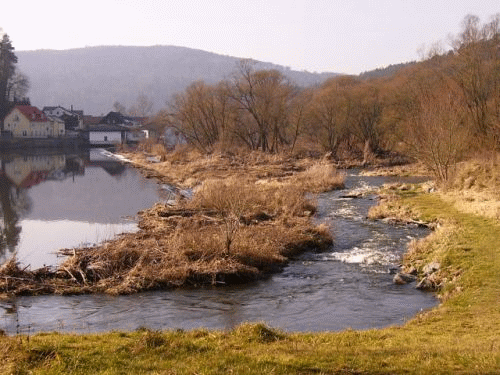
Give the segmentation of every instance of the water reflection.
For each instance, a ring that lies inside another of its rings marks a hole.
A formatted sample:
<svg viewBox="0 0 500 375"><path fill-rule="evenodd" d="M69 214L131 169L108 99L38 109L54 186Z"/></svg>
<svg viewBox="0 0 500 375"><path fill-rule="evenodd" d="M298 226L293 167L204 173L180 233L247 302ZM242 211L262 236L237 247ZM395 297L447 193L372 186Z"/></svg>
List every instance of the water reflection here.
<svg viewBox="0 0 500 375"><path fill-rule="evenodd" d="M13 253L19 240L19 235L21 228L18 223L20 212L18 213L19 207L25 207L28 211L31 207L29 199L24 199L25 205L18 204L19 201L22 201L20 192L3 173L0 176L0 196L2 220L0 223L0 256L4 256L5 252ZM4 170L2 162L2 171Z"/></svg>
<svg viewBox="0 0 500 375"><path fill-rule="evenodd" d="M138 211L150 206L159 199L157 186L152 182L146 182L136 171L132 171L119 162L105 155L102 149L91 149L84 152L74 153L47 153L4 154L0 155L1 166L0 177L0 198L2 219L0 223L0 264L16 254L22 263L36 268L45 265L53 265L57 263L54 252L62 247L77 246L87 242L94 243L108 239L119 233L136 229L135 222L130 220Z"/></svg>

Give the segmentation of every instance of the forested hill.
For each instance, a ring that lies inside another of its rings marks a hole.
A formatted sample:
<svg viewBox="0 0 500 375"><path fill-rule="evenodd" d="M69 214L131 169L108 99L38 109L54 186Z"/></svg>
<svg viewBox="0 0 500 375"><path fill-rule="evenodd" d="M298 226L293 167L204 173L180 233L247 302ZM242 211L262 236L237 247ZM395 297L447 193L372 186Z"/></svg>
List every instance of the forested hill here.
<svg viewBox="0 0 500 375"><path fill-rule="evenodd" d="M416 60L409 62L396 64L392 64L388 66L382 68L378 68L373 70L364 72L358 76L362 79L381 78L390 77L394 75L394 74L403 69L417 64Z"/></svg>
<svg viewBox="0 0 500 375"><path fill-rule="evenodd" d="M203 80L207 83L215 83L232 75L237 69L239 58L176 46L131 47L124 46L104 46L65 50L15 51L18 58L18 69L29 77L31 85L29 96L33 105L40 107L60 105L84 110L86 114L99 115L112 110L114 101L118 101L127 107L134 103L139 94L147 95L154 103L154 111L163 108L172 95L183 90L191 83L198 80ZM257 69L278 69L299 85L304 86L315 85L336 74L332 73L313 73L301 71L294 71L285 67L268 63L258 62Z"/></svg>

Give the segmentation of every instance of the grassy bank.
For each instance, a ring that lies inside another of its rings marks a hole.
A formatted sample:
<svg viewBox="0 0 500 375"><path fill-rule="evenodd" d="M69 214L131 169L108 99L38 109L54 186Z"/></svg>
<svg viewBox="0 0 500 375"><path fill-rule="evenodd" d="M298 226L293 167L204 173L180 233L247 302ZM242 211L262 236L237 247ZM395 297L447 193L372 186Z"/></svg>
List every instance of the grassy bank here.
<svg viewBox="0 0 500 375"><path fill-rule="evenodd" d="M346 373L488 374L500 372L500 258L500 230L498 220L470 213L444 198L442 193L425 193L420 189L397 190L400 200L390 200L385 213L402 210L415 219L440 223L432 236L413 245L405 260L407 266L414 265L421 273L423 265L438 261L441 286L439 293L441 304L433 310L420 313L403 326L377 330L357 331L348 330L338 333L283 333L260 324L244 325L230 332L198 330L189 332L176 331L158 332L144 330L128 333L110 333L99 335L75 335L41 334L30 337L0 337L1 373L108 373L218 374L223 373L323 374Z"/></svg>
<svg viewBox="0 0 500 375"><path fill-rule="evenodd" d="M166 289L175 287L240 283L261 278L278 271L294 256L305 251L322 251L332 244L332 237L327 227L313 225L311 218L316 209L314 199L306 199L306 193L334 189L342 186L344 177L328 161L288 159L278 156L255 153L240 157L230 156L203 156L192 152L171 153L163 161L152 163L142 154L127 154L148 177L152 175L162 180L173 180L177 185L194 188L193 198L185 199L180 194L174 207L161 202L139 214L139 232L122 235L115 239L95 247L63 250L68 258L55 270L46 267L38 270L22 269L14 259L0 267L0 291L6 295L20 295L94 293L126 294L155 289Z"/></svg>
<svg viewBox="0 0 500 375"><path fill-rule="evenodd" d="M416 206L425 219L438 219L444 223L432 242L427 241L421 248L421 256L442 262L443 272L460 273L445 286L441 292L443 296L453 289L454 293L448 294L441 306L430 312L422 313L402 327L360 332L348 331L336 334L285 334L271 330L261 325L245 325L231 332L160 332L141 331L130 333L112 333L101 335L37 335L30 338L2 338L3 369L32 370L49 373L116 373L125 372L218 373L232 370L236 373L343 373L492 373L500 370L500 340L497 334L500 329L500 288L498 284L500 236L497 223L491 220L459 212L434 194L406 197L403 202Z"/></svg>

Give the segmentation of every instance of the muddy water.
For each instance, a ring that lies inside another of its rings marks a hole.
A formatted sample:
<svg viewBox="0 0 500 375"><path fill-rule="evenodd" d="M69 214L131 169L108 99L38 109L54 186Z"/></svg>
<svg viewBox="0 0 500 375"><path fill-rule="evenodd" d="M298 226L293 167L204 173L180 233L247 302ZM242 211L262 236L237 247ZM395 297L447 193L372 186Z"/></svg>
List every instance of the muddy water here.
<svg viewBox="0 0 500 375"><path fill-rule="evenodd" d="M229 329L241 323L262 321L288 331L313 331L374 328L403 323L419 311L434 306L437 302L432 294L417 291L412 284L401 286L392 284L393 273L409 240L427 235L426 229L392 226L382 222L366 220L367 211L376 201L376 197L368 194L356 199L342 198L346 191L338 191L318 196L319 211L315 220L329 225L335 237L335 244L329 251L319 254L305 254L290 263L283 272L261 281L246 285L191 290L187 289L151 292L128 296L111 296L103 295L22 297L11 303L1 302L0 328L10 333L45 331L93 332L115 330L132 330L142 327L157 329L190 329L199 327ZM346 190L367 189L395 179L359 176L355 172L347 175Z"/></svg>

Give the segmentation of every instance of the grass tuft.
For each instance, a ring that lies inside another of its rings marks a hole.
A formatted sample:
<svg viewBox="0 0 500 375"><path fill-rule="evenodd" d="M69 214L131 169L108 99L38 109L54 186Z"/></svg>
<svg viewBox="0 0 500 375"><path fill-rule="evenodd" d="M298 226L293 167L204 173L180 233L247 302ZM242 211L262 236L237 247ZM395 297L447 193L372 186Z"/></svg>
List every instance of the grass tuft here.
<svg viewBox="0 0 500 375"><path fill-rule="evenodd" d="M275 329L269 327L263 323L258 323L254 324L243 324L238 327L233 331L234 335L242 337L249 342L268 343L284 340L287 336L285 334Z"/></svg>

